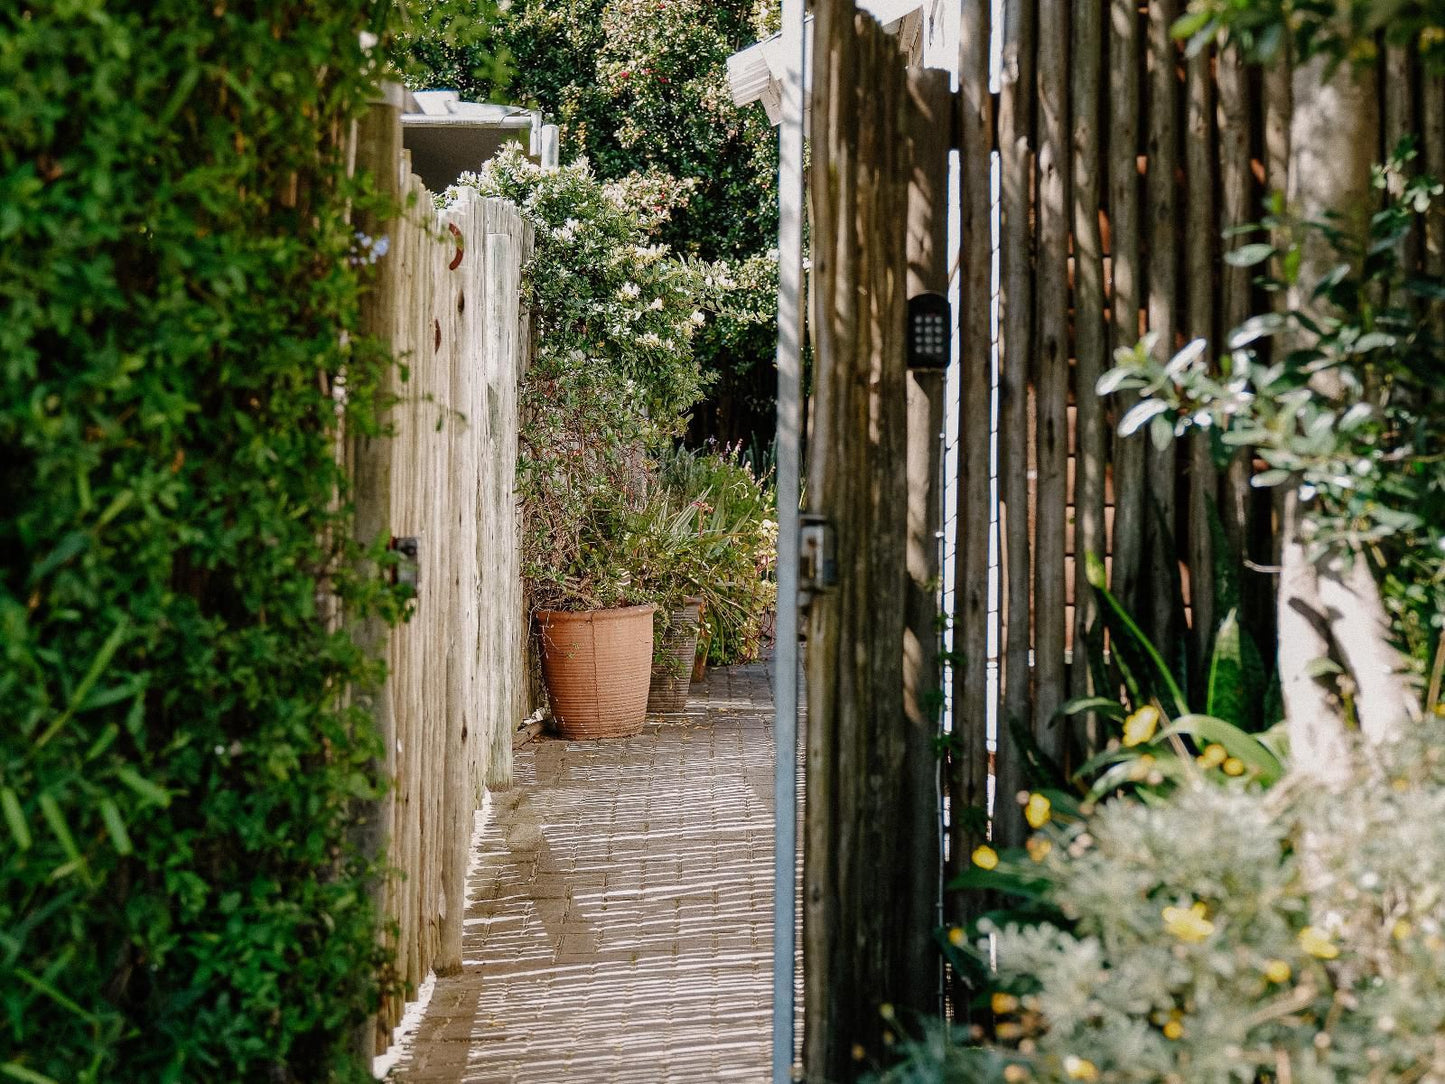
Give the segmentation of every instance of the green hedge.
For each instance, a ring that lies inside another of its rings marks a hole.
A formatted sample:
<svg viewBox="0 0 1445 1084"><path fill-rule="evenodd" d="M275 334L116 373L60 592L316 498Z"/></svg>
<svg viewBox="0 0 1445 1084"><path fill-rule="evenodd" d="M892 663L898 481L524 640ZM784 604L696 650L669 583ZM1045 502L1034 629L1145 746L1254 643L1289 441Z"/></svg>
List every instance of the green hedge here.
<svg viewBox="0 0 1445 1084"><path fill-rule="evenodd" d="M386 14L374 0L314 0L306 5L214 0L32 0L0 9L0 774L0 1081L303 1081L363 1078L350 1038L377 996L381 959L368 892L375 871L346 845L358 804L376 793L373 738L341 693L377 673L345 635L326 632L317 603L333 587L359 610L397 611L381 587L344 582L348 522L333 453L339 421L330 388L345 369L350 427L374 424L373 379L384 358L352 334L366 261L346 214L350 194L333 143L368 97L368 61L358 37Z"/></svg>

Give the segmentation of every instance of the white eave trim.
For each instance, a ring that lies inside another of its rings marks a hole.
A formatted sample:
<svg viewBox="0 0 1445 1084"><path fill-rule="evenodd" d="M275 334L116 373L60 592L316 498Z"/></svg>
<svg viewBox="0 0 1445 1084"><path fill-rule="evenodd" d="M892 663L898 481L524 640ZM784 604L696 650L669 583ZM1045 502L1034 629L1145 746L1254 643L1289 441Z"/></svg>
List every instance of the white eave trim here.
<svg viewBox="0 0 1445 1084"><path fill-rule="evenodd" d="M781 117L781 80L785 65L781 35L776 34L730 56L727 61L728 81L733 103L740 108L755 102L762 103L772 124L777 125ZM859 0L858 7L872 15L885 28L921 11L924 6L922 0ZM809 15L805 21L805 72L811 71L813 17Z"/></svg>

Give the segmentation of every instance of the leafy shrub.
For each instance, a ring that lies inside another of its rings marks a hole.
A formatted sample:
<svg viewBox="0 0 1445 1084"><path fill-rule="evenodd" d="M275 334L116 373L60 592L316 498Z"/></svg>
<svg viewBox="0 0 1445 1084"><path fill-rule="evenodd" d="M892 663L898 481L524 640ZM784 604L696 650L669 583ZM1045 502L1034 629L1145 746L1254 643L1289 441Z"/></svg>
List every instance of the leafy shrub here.
<svg viewBox="0 0 1445 1084"><path fill-rule="evenodd" d="M1257 314L1231 333L1215 369L1204 340L1192 342L1165 363L1150 355L1151 340L1117 354L1118 365L1100 381L1100 392L1133 387L1142 396L1120 429L1145 428L1162 444L1192 427L1203 428L1223 448L1250 447L1269 467L1252 478L1255 486L1300 486L1307 537L1314 548L1358 549L1368 557L1383 586L1400 639L1422 673L1433 659L1441 666L1441 616L1445 611L1445 417L1438 408L1438 386L1445 369L1445 348L1436 318L1445 290L1441 277L1411 273L1401 262L1403 241L1445 193L1439 179L1407 175L1415 152L1408 140L1375 178L1384 206L1372 216L1364 251L1332 222L1298 222L1280 204L1254 229L1266 239L1242 246L1228 258L1236 264L1262 268L1261 284L1275 292L1297 284L1303 245L1316 239L1332 249L1337 264L1311 291L1311 310ZM1323 375L1336 387L1331 395L1318 390Z"/></svg>
<svg viewBox="0 0 1445 1084"><path fill-rule="evenodd" d="M995 1063L1015 1066L992 1077L974 1076L973 1058L936 1041L918 1044L903 1080L1163 1081L1190 1084L1431 1080L1445 1073L1438 1036L1445 1025L1445 903L1435 871L1445 855L1445 753L1432 726L1396 747L1358 750L1353 779L1336 792L1298 778L1264 793L1241 785L1184 787L1169 802L1110 802L1085 822L1044 825L1032 846L1025 884L1059 916L1032 924L1001 922L995 945L1000 983L986 1002L991 1020Z"/></svg>
<svg viewBox="0 0 1445 1084"><path fill-rule="evenodd" d="M767 479L758 477L738 448L700 451L678 448L662 461L662 480L672 499L695 509L696 536L691 545L685 592L704 598L703 625L711 664L728 665L756 658L762 646L764 623L777 595L772 575L776 554L775 498Z"/></svg>
<svg viewBox="0 0 1445 1084"><path fill-rule="evenodd" d="M338 426L375 429L374 377L387 361L356 334L362 264L348 216L362 193L346 180L338 139L371 94L372 59L358 43L377 12L372 0L326 0L302 6L82 0L0 8L0 606L0 979L0 1078L38 1083L362 1079L364 1070L347 1052L352 1031L374 1004L382 962L368 892L376 871L348 843L358 805L377 794L376 741L342 693L378 675L345 633L329 631L317 602L335 592L357 613L399 609L377 584L352 582L345 480L335 460ZM345 373L345 406L331 392Z"/></svg>
<svg viewBox="0 0 1445 1084"><path fill-rule="evenodd" d="M1203 693L1202 713L1192 712L1183 689L1160 651L1143 633L1105 583L1105 567L1095 556L1086 554L1086 574L1100 604L1102 630L1107 631L1111 649L1106 653L1095 647L1088 656L1097 688L1119 690L1117 696L1087 696L1066 701L1058 710L1059 717L1091 715L1099 720L1103 747L1070 774L1044 756L1026 730L1017 729L1013 735L1036 786L1054 802L1092 802L1116 793L1165 794L1179 781L1202 775L1216 780L1246 776L1268 786L1280 778L1284 770L1277 684L1266 693L1263 664L1256 647L1231 608L1216 630ZM1266 732L1255 736L1264 721L1271 724Z"/></svg>
<svg viewBox="0 0 1445 1084"><path fill-rule="evenodd" d="M652 600L650 587L637 575L637 555L627 547L633 519L646 504L652 468L649 453L668 444L701 394L702 378L689 343L703 320L704 268L648 243L635 186L602 184L584 161L546 171L512 148L488 163L480 175L464 175L449 199L463 186L514 202L535 228L536 248L525 272L525 295L537 325L535 353L522 386L519 479L523 521L523 570L534 606L579 610Z"/></svg>

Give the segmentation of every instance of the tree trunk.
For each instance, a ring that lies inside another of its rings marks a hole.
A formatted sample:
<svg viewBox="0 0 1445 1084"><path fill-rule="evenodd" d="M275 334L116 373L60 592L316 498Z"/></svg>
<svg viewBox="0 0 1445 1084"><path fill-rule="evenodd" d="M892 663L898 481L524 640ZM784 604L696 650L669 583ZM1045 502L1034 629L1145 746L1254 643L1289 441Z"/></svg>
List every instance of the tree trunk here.
<svg viewBox="0 0 1445 1084"><path fill-rule="evenodd" d="M1325 779L1336 779L1347 767L1342 755L1344 711L1339 697L1324 695L1308 669L1329 653L1330 641L1358 691L1359 715L1368 738L1379 741L1396 735L1405 721L1418 714L1418 704L1405 676L1404 661L1390 642L1388 623L1376 584L1361 556L1333 554L1312 560L1300 535L1299 495L1290 493L1285 500L1279 614L1280 673L1295 769ZM1331 74L1325 57L1315 57L1298 66L1294 72L1289 175L1292 210L1310 220L1334 211L1345 229L1363 240L1368 226L1372 159L1379 142L1374 69L1340 66ZM1326 239L1312 233L1306 239L1298 282L1291 292L1291 308L1310 309L1310 290L1338 257ZM1337 375L1325 371L1310 381L1319 395L1338 399L1344 389Z"/></svg>

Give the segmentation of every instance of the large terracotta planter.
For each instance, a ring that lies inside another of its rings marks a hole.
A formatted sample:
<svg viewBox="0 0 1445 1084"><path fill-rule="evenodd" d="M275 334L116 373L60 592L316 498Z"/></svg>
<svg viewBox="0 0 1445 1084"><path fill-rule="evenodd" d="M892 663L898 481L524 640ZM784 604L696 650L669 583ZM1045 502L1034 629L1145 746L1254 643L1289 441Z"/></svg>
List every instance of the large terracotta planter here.
<svg viewBox="0 0 1445 1084"><path fill-rule="evenodd" d="M651 713L674 713L685 710L697 648L697 641L700 625L700 599L688 599L683 607L674 612L656 659L652 665L647 711Z"/></svg>
<svg viewBox="0 0 1445 1084"><path fill-rule="evenodd" d="M541 610L536 613L541 642L542 670L558 734L570 741L636 735L645 722L653 645L653 604L603 610L575 612Z"/></svg>

